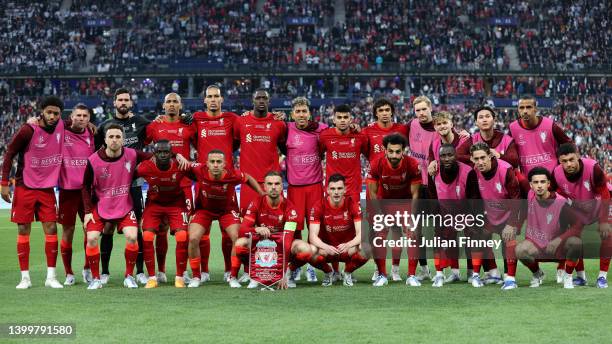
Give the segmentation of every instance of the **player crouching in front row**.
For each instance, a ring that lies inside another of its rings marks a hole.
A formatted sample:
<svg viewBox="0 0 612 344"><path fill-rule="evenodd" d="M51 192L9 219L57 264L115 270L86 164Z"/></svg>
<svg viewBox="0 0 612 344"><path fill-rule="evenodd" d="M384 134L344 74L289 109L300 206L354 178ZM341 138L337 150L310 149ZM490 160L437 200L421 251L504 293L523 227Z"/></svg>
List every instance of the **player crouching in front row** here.
<svg viewBox="0 0 612 344"><path fill-rule="evenodd" d="M549 191L550 182L552 178L550 172L542 167L537 167L530 170L528 177L530 188L528 195L527 223L525 235L526 239L516 246L516 255L519 260L530 269L533 275L530 287L539 287L542 283L544 275L538 264L539 261L549 261L556 262L560 259L565 259L565 274L563 278L564 288L569 289L574 287L572 277L573 270L582 253L582 240L580 239L582 227L566 199L557 193ZM568 229L563 231L564 226Z"/></svg>
<svg viewBox="0 0 612 344"><path fill-rule="evenodd" d="M333 270L328 263L338 261L346 263L343 275L343 284L349 287L353 286L352 273L368 261L367 255L360 249L361 235L361 211L358 201L352 200L351 196L345 196L345 178L339 174L335 174L329 177L327 185L327 196L319 205L311 208L309 223L309 239L314 255L310 264L325 272L325 276L322 285L331 286L333 282L332 275Z"/></svg>
<svg viewBox="0 0 612 344"><path fill-rule="evenodd" d="M283 257L290 257L284 260L282 264L285 272L288 265L294 270L310 261L312 256L311 250L308 244L301 240L293 240L293 234L297 226L298 216L295 208L290 201L283 197L283 188L282 177L279 172L269 171L264 178L264 188L265 194L259 197L248 205L240 230L240 238L236 239L235 248L236 256L232 256L231 276L229 283L231 288L240 288L241 286L236 277L241 265L248 266L250 240L247 236L248 233L255 234L267 239L273 233L285 231L283 250ZM279 289L285 289L289 287L295 287L295 281L288 281L290 273L286 273L279 285ZM247 288L253 289L258 287L258 283L252 279Z"/></svg>

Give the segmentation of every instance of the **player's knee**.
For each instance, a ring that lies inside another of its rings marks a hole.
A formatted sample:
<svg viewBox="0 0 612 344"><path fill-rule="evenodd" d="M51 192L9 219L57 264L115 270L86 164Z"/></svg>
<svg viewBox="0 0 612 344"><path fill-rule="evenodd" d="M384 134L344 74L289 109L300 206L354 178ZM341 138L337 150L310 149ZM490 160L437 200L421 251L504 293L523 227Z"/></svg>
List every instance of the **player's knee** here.
<svg viewBox="0 0 612 344"><path fill-rule="evenodd" d="M295 253L305 253L309 252L309 248L308 244L301 240L295 240L292 245L292 252Z"/></svg>
<svg viewBox="0 0 612 344"><path fill-rule="evenodd" d="M564 247L566 251L566 252L571 253L579 252L581 249L582 245L582 241L580 238L576 237L571 237L567 239L566 238Z"/></svg>
<svg viewBox="0 0 612 344"><path fill-rule="evenodd" d="M248 245L248 239L244 238L238 238L235 243L235 246L240 247L247 247Z"/></svg>
<svg viewBox="0 0 612 344"><path fill-rule="evenodd" d="M520 259L522 258L526 258L530 255L528 253L529 251L525 240L516 246L515 251L516 257Z"/></svg>
<svg viewBox="0 0 612 344"><path fill-rule="evenodd" d="M31 225L29 224L18 224L18 234L21 235L29 235L31 230Z"/></svg>

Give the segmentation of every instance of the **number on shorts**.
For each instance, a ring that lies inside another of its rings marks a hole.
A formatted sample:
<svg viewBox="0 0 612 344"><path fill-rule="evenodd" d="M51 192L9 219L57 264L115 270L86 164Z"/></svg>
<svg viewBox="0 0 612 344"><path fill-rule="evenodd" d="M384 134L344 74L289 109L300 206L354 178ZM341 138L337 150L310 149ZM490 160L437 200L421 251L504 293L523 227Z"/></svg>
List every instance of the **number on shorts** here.
<svg viewBox="0 0 612 344"><path fill-rule="evenodd" d="M183 224L186 225L187 225L189 221L188 218L188 213L186 212L181 212L182 217L183 221Z"/></svg>
<svg viewBox="0 0 612 344"><path fill-rule="evenodd" d="M130 219L135 221L136 220L136 216L134 211L130 211Z"/></svg>

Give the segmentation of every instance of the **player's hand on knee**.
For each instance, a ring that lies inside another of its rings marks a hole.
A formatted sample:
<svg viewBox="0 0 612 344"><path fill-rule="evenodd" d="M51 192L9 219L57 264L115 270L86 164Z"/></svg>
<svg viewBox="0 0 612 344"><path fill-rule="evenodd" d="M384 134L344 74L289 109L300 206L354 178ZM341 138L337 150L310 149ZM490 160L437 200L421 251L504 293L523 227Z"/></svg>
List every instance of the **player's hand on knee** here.
<svg viewBox="0 0 612 344"><path fill-rule="evenodd" d="M270 237L271 233L269 229L266 227L256 227L255 230L257 234L264 238L266 238Z"/></svg>
<svg viewBox="0 0 612 344"><path fill-rule="evenodd" d="M95 223L95 221L92 213L86 213L84 217L84 227L88 227L87 226L89 222Z"/></svg>
<svg viewBox="0 0 612 344"><path fill-rule="evenodd" d="M503 230L502 233L502 238L505 242L515 240L516 234L516 228L512 226L508 225L506 225Z"/></svg>
<svg viewBox="0 0 612 344"><path fill-rule="evenodd" d="M10 190L10 186L6 185L8 186L2 186L1 189L1 196L4 201L8 203L11 203L12 199L11 191Z"/></svg>

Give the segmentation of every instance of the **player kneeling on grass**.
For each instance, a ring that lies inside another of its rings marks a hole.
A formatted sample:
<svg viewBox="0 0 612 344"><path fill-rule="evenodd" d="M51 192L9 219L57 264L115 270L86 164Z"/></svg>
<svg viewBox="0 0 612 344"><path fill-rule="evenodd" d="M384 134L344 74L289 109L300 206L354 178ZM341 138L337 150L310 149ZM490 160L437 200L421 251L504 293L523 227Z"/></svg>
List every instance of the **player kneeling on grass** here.
<svg viewBox="0 0 612 344"><path fill-rule="evenodd" d="M240 237L235 244L236 257L232 257L232 264L231 275L229 283L231 288L241 288L240 284L236 277L241 264L249 265L249 249L251 239L246 236L250 233L258 235L263 238L268 238L271 234L283 231L287 232L284 238L283 269L287 269L289 262L294 269L307 263L312 257L310 246L302 240L293 240L293 235L297 225L298 216L296 210L290 201L283 197L283 186L281 174L276 171L269 171L264 178L264 187L265 195L259 197L248 205L240 230ZM289 280L290 273L286 273L279 285L279 289L292 288L296 286L294 281ZM252 289L259 285L252 279L247 288Z"/></svg>
<svg viewBox="0 0 612 344"><path fill-rule="evenodd" d="M156 233L159 234L161 224L168 223L171 233L176 237L176 266L175 287L184 288L183 274L186 268L187 260L187 232L189 196L184 193L182 186L191 182L186 183L185 172L180 170L178 162L172 158L172 148L168 140L159 140L154 147L154 158L145 161L138 165L137 170L138 176L144 178L149 185L146 204L143 215L143 256L149 277L145 288L156 288L159 282L166 282L166 275L162 272L155 274L155 251L153 243Z"/></svg>
<svg viewBox="0 0 612 344"><path fill-rule="evenodd" d="M352 273L368 261L366 254L360 250L361 236L361 212L359 204L349 196L345 196L345 178L339 174L335 174L329 177L327 185L327 196L320 204L311 209L309 223L309 240L315 253L310 264L326 272L322 285L331 286L333 282L332 277L332 269L328 262L340 261L346 263L343 275L343 284L349 287L353 286Z"/></svg>
<svg viewBox="0 0 612 344"><path fill-rule="evenodd" d="M539 287L543 281L544 273L539 267L538 260L556 262L560 259L566 260L563 282L564 288L570 289L574 287L572 277L573 270L578 260L581 256L582 248L581 232L582 228L573 210L565 198L557 193L549 191L551 179L551 173L543 167L537 167L530 170L528 178L531 189L528 194L527 222L525 240L516 246L516 257L530 269L533 274L530 287Z"/></svg>
<svg viewBox="0 0 612 344"><path fill-rule="evenodd" d="M227 169L225 154L220 150L211 150L207 155L206 165L194 164L191 168L191 177L196 180L198 184L196 189L199 190L196 199L196 208L189 225L189 259L193 277L187 287L194 288L199 286L201 282L205 282L210 279L207 273L201 274L201 259L200 244L202 237L209 235L212 221L218 220L221 228L226 232L234 244L238 237L240 226L239 210L235 190L235 186L242 183L248 184L261 195L263 192L256 180L249 175L242 173L238 170ZM230 255L235 259L236 252L233 248Z"/></svg>
<svg viewBox="0 0 612 344"><path fill-rule="evenodd" d="M105 147L92 154L88 159L83 181L82 197L85 211L84 222L87 232L86 258L89 262L94 280L89 284L88 289L98 289L102 287L99 268L100 252L98 240L107 223L116 224L120 233L124 233L126 240L125 255L126 265L124 286L128 288L138 288L137 283L132 275L138 254L138 245L137 240L138 224L133 208L133 203L130 193L130 186L135 176L136 165L140 162L150 158L151 154L143 153L123 146L124 138L124 131L122 126L118 124L110 124L105 129ZM97 204L92 200L97 199Z"/></svg>

